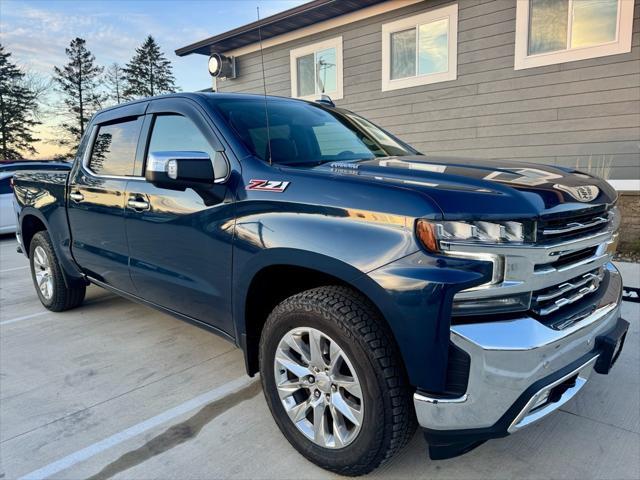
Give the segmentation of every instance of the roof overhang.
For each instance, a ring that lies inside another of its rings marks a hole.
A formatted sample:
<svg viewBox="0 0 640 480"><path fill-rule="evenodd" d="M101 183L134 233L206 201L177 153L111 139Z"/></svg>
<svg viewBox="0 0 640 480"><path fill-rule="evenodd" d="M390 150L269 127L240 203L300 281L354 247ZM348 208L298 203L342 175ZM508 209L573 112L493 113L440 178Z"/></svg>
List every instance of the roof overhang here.
<svg viewBox="0 0 640 480"><path fill-rule="evenodd" d="M261 36L263 41L306 27L380 3L386 0L314 0L265 18L178 49L174 52L179 56L184 56L195 53L209 56L213 52L224 53L259 42Z"/></svg>

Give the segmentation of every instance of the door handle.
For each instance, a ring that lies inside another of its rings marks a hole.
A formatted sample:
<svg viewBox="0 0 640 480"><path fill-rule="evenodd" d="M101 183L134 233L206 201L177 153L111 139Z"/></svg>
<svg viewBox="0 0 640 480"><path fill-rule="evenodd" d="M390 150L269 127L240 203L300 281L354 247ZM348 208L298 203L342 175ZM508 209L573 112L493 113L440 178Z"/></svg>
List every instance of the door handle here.
<svg viewBox="0 0 640 480"><path fill-rule="evenodd" d="M82 193L75 191L77 192L71 192L69 195L70 199L75 202L77 203L83 201L84 199L84 197Z"/></svg>
<svg viewBox="0 0 640 480"><path fill-rule="evenodd" d="M150 209L150 205L149 201L145 199L142 195L136 195L128 200L127 205L130 209L137 211L145 211Z"/></svg>

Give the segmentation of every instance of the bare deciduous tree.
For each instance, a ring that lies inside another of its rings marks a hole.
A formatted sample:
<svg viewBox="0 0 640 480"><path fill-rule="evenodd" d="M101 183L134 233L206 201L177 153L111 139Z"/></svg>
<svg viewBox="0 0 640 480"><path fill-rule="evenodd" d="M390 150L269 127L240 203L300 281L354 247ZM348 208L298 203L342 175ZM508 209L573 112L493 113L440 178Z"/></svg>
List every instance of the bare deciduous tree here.
<svg viewBox="0 0 640 480"><path fill-rule="evenodd" d="M112 102L119 104L124 100L124 90L125 82L123 68L117 63L112 63L106 70L104 77L104 81L107 92L108 99Z"/></svg>

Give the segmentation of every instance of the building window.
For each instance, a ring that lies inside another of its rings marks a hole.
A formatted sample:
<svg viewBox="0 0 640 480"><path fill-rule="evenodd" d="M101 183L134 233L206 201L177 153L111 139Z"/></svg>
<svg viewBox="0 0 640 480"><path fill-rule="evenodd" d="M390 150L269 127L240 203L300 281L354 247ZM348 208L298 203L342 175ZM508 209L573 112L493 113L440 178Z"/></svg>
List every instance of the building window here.
<svg viewBox="0 0 640 480"><path fill-rule="evenodd" d="M630 52L631 46L634 2L627 0L518 0L517 7L515 57L515 70Z"/></svg>
<svg viewBox="0 0 640 480"><path fill-rule="evenodd" d="M342 36L302 47L290 51L291 87L291 97L315 100L322 94L326 94L334 100L343 98L342 45Z"/></svg>
<svg viewBox="0 0 640 480"><path fill-rule="evenodd" d="M457 79L457 22L458 6L455 4L382 25L382 90L385 91Z"/></svg>

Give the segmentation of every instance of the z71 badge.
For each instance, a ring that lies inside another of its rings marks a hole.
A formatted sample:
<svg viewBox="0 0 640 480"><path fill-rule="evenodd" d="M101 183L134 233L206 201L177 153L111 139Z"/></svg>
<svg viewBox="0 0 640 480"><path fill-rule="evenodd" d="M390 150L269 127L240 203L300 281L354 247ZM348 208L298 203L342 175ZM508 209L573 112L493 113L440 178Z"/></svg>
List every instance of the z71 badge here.
<svg viewBox="0 0 640 480"><path fill-rule="evenodd" d="M245 190L252 190L267 191L271 192L280 193L284 192L291 182L287 181L279 181L265 180L251 179Z"/></svg>

